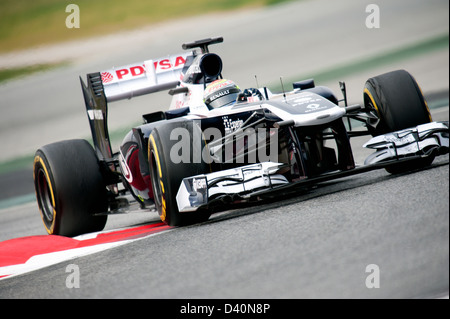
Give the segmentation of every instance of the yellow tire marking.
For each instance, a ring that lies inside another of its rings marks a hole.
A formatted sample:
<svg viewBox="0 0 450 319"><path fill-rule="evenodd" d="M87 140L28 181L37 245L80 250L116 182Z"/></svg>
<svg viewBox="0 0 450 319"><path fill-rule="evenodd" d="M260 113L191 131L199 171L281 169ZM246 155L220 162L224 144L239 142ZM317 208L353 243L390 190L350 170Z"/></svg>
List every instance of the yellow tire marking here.
<svg viewBox="0 0 450 319"><path fill-rule="evenodd" d="M162 203L162 211L160 217L161 221L165 221L166 217L166 207L164 187L162 180L162 170L161 168L159 156L155 141L153 135L150 135L149 139L153 146L153 151L154 149L157 164L159 173L160 182L162 193L161 199ZM149 159L150 157L150 145L149 143Z"/></svg>
<svg viewBox="0 0 450 319"><path fill-rule="evenodd" d="M160 217L161 220L164 221L165 221L166 217L166 204L164 196L162 196L162 213Z"/></svg>
<svg viewBox="0 0 450 319"><path fill-rule="evenodd" d="M430 122L434 121L432 120L432 116L430 110L428 106L428 104L423 94L423 92L421 88L415 79L413 77L414 81L419 89L421 93L423 99L425 103L426 108Z"/></svg>
<svg viewBox="0 0 450 319"><path fill-rule="evenodd" d="M155 150L157 164L160 177L161 179L162 177L162 172L160 164L158 150L157 150L155 141L152 134L151 136L150 134L150 140L153 145L154 152Z"/></svg>
<svg viewBox="0 0 450 319"><path fill-rule="evenodd" d="M42 167L44 170L47 181L47 184L50 190L52 203L53 213L52 223L50 229L47 226L44 220L44 215L41 209L40 210L42 219L45 227L48 234L53 234L56 218L55 201L54 194L49 176L47 169L41 157L37 156L36 156L34 160L34 165L36 165L36 163L40 163ZM34 178L36 178L34 175L34 168L33 170L33 174ZM38 198L37 193L36 196Z"/></svg>
<svg viewBox="0 0 450 319"><path fill-rule="evenodd" d="M364 90L364 94L365 92L369 97L372 102L372 103L376 110L379 116L380 116L380 113L378 107L375 102L373 97L370 92L366 87Z"/></svg>

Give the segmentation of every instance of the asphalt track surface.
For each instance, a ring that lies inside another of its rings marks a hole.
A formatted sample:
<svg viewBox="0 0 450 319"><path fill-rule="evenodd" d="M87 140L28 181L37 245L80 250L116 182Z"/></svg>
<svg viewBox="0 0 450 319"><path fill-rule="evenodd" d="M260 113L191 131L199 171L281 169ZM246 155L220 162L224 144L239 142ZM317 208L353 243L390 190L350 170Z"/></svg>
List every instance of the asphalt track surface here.
<svg viewBox="0 0 450 319"><path fill-rule="evenodd" d="M449 188L448 154L435 160L432 166L424 170L394 176L380 170L321 184L298 195L276 201L215 214L205 223L159 233L122 246L67 261L15 277L0 280L0 298L374 298L432 298L449 296ZM153 46L146 46L146 54L142 54L143 44L136 50L120 51L101 61L95 55L91 60L81 59L73 66L1 86L3 112L7 103L17 103L16 112L22 112L23 105L38 104L21 117L7 110L4 118L24 129L13 132L30 143L11 145L11 126L2 122L2 144L16 156L28 155L32 149L54 140L88 135L88 125L84 113L78 118L82 105L81 90L67 78L99 70L149 58L150 47L156 51L152 57L172 53L181 43L210 36L223 35L226 41L216 50L222 57L228 71L241 86L252 86L256 72L260 83L283 75L288 78L325 70L369 56L378 54L448 32L448 1L406 1L380 1L382 24L379 30L367 29L364 24L366 2L344 1L331 7L325 1L305 1L257 11L226 16L227 26L220 28L212 23L209 32L165 29L165 37L152 33ZM396 68L405 68L415 76L427 96L441 91L447 99L447 105L432 110L435 121L448 119L448 47L385 63L348 76L347 87L352 90L349 100L360 103L362 87L368 77ZM0 210L0 240L44 234L35 202L10 206ZM155 211L126 215L110 216L106 230L159 222ZM374 263L380 268L380 288L368 289L365 284L368 274L365 267ZM138 115L148 111L148 101L141 98L111 108L123 115L123 107L132 107ZM80 288L68 289L66 266L75 263L80 269ZM27 169L2 175L2 180L26 180ZM354 148L357 161L362 161L368 152L360 149L362 139L357 139ZM49 123L66 128L57 137L50 134ZM49 100L48 80L60 92ZM167 96L157 94L152 105L167 103ZM188 20L193 25L216 20L205 17L202 21ZM124 125L112 118L112 126L117 129ZM21 195L29 194L27 185L23 185ZM123 116L130 122L139 120ZM329 43L336 43L331 51ZM13 198L16 191L6 197ZM255 53L257 47L265 48ZM294 58L300 54L305 58Z"/></svg>

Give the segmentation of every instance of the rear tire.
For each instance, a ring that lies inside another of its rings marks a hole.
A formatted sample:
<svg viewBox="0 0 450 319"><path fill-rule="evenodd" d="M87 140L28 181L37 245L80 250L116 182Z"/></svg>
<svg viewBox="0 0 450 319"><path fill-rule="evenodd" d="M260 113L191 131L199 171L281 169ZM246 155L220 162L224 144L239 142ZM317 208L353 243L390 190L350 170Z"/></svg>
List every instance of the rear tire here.
<svg viewBox="0 0 450 319"><path fill-rule="evenodd" d="M366 108L379 119L375 122L368 122L367 127L372 136L375 136L414 127L421 124L432 122L432 118L425 99L415 79L406 70L397 70L368 79L364 88L364 103ZM385 169L391 173L398 173L430 165L434 159L435 155L430 155L429 157L397 165L391 166Z"/></svg>
<svg viewBox="0 0 450 319"><path fill-rule="evenodd" d="M104 184L96 154L90 144L84 140L68 140L43 146L35 154L33 170L34 183L38 205L45 228L49 234L66 236L70 237L86 233L103 230L107 220L107 216L93 216L95 214L107 211L108 205L106 188Z"/></svg>
<svg viewBox="0 0 450 319"><path fill-rule="evenodd" d="M176 196L183 178L202 174L209 173L210 169L208 164L201 159L200 163L196 163L193 158L193 151L202 150L205 145L200 130L193 121L178 121L176 122L166 123L153 129L149 139L149 164L155 204L161 219L165 223L171 226L184 226L205 221L210 217L211 213L205 210L200 210L192 212L186 212L180 213L177 205ZM190 153L188 162L174 163L170 155L172 147L176 144L181 143L181 141L170 139L171 132L177 128L185 129L189 134L189 138L188 145ZM194 130L198 130L199 134L193 134Z"/></svg>

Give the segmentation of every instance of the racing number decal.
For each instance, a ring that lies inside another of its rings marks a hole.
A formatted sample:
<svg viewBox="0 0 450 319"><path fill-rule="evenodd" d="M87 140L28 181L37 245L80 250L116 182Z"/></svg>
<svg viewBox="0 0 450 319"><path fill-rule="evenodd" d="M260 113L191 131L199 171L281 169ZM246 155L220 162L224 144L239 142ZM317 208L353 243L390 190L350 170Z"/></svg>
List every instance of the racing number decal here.
<svg viewBox="0 0 450 319"><path fill-rule="evenodd" d="M153 135L150 135L149 140L150 138L149 149L149 159L151 158L150 145L152 145L154 152L154 156L157 166L159 175L157 179L158 179L160 184L161 190L161 212L160 219L165 222L166 216L166 207L165 194L164 185L162 179L162 171L158 152L155 141ZM158 196L158 193L154 195Z"/></svg>
<svg viewBox="0 0 450 319"><path fill-rule="evenodd" d="M36 167L36 164L39 163L43 170L45 174L45 178L47 183L47 185L50 191L52 206L53 210L52 215L52 223L50 227L48 228L46 223L44 219L44 212L41 210L45 208L39 207L41 213L41 217L44 225L48 234L53 234L55 225L56 216L55 203L55 199L53 190L52 185L49 174L44 162L40 156L36 156L34 160L34 167ZM33 169L33 177L35 181L36 179L36 171L37 170ZM36 192L36 197L39 198L39 196Z"/></svg>

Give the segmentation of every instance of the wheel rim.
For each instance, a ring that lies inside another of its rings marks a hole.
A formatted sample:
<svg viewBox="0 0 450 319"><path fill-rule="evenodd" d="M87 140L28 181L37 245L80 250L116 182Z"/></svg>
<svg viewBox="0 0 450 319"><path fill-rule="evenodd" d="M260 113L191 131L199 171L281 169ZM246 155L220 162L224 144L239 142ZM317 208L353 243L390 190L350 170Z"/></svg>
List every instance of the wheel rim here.
<svg viewBox="0 0 450 319"><path fill-rule="evenodd" d="M378 124L380 121L380 117L377 111L370 101L368 105L370 109L369 114L370 112L370 116L367 120L367 123L372 127L376 128Z"/></svg>
<svg viewBox="0 0 450 319"><path fill-rule="evenodd" d="M38 172L37 185L38 190L37 195L40 207L44 218L47 223L51 224L53 221L53 215L54 209L51 192L50 190L48 181L45 172L41 167Z"/></svg>
<svg viewBox="0 0 450 319"><path fill-rule="evenodd" d="M368 89L364 94L364 104L365 106L368 110L368 116L366 120L366 125L372 135L378 135L382 133L382 127L380 114L377 107L374 105L373 98L369 93Z"/></svg>

